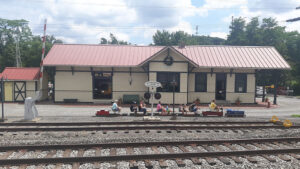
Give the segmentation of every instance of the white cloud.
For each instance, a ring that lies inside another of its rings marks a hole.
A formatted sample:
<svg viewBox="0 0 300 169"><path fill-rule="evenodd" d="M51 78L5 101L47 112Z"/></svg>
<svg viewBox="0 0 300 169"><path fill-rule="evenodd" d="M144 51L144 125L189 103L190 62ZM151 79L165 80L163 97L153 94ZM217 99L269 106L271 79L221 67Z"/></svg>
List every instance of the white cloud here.
<svg viewBox="0 0 300 169"><path fill-rule="evenodd" d="M224 32L211 32L210 35L212 37L218 37L223 39L227 39L228 33Z"/></svg>
<svg viewBox="0 0 300 169"><path fill-rule="evenodd" d="M279 21L284 21L284 20L300 16L300 10L291 9L292 6L300 5L298 0L289 0L288 2L284 0L205 0L202 6L196 6L192 4L192 0L149 0L145 1L139 0L40 0L29 2L25 0L11 0L1 4L0 9L0 17L8 19L19 19L23 18L30 21L30 25L35 34L42 34L44 17L48 19L48 24L47 33L62 39L68 43L99 43L101 37L109 38L109 33L116 35L118 39L140 44L146 44L151 43L153 34L159 29L165 29L171 31L182 30L189 33L195 33L195 25L200 24L205 25L205 28L210 36L222 37L224 38L232 16L237 17L246 17L247 21L248 19L255 16L266 17L275 17ZM230 15L224 18L218 18L222 22L218 28L216 28L214 12L222 12L230 10ZM287 30L300 30L300 22L289 23L279 22L281 25L287 26ZM201 23L201 17L213 18L214 19L206 23ZM191 17L198 17L199 20L191 19ZM277 12L279 6L284 9ZM141 41L135 42L136 38Z"/></svg>

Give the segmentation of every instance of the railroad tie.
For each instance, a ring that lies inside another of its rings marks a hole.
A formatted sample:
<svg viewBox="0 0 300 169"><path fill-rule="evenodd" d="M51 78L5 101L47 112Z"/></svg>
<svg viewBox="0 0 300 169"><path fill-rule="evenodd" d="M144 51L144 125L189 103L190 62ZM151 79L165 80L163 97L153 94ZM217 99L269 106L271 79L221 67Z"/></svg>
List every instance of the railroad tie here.
<svg viewBox="0 0 300 169"><path fill-rule="evenodd" d="M290 159L288 156L281 154L276 155L281 159L285 161L291 161L291 157ZM281 144L277 142L273 142L273 144L274 144L281 148L283 148L285 147Z"/></svg>
<svg viewBox="0 0 300 169"><path fill-rule="evenodd" d="M152 169L153 167L153 166L150 161L151 160L144 160L145 166L147 169Z"/></svg>
<svg viewBox="0 0 300 169"><path fill-rule="evenodd" d="M69 157L72 150L70 149L65 149L63 155L63 157Z"/></svg>
<svg viewBox="0 0 300 169"><path fill-rule="evenodd" d="M276 159L268 155L262 154L261 156L271 162L276 162ZM257 147L261 148L263 150L267 150L267 148L263 145L257 143L253 143L253 145L255 145Z"/></svg>
<svg viewBox="0 0 300 169"><path fill-rule="evenodd" d="M161 168L165 168L168 167L167 163L165 162L166 161L161 159L159 160L158 161ZM158 146L152 146L151 149L157 154L161 154L157 147Z"/></svg>
<svg viewBox="0 0 300 169"><path fill-rule="evenodd" d="M222 159L220 161L227 165L230 165L231 164L227 157L221 157L218 159ZM212 146L219 151L224 151L219 145L213 144Z"/></svg>
<svg viewBox="0 0 300 169"><path fill-rule="evenodd" d="M59 164L56 164L54 169L61 169L63 164L61 163L57 163Z"/></svg>
<svg viewBox="0 0 300 169"><path fill-rule="evenodd" d="M16 159L21 157L28 151L26 149L22 149L18 151L18 153L13 157Z"/></svg>
<svg viewBox="0 0 300 169"><path fill-rule="evenodd" d="M80 163L77 162L72 164L72 169L79 169L80 167Z"/></svg>
<svg viewBox="0 0 300 169"><path fill-rule="evenodd" d="M116 156L116 148L110 148L110 156ZM117 167L117 162L115 161L111 161L110 163L113 167L114 165L116 169L117 168L116 165Z"/></svg>
<svg viewBox="0 0 300 169"><path fill-rule="evenodd" d="M94 148L95 150L95 156L101 156L101 147L96 147Z"/></svg>
<svg viewBox="0 0 300 169"><path fill-rule="evenodd" d="M292 153L289 154L289 155L294 158L298 160L300 160L300 155Z"/></svg>
<svg viewBox="0 0 300 169"><path fill-rule="evenodd" d="M187 164L184 163L182 159L178 158L175 159L175 160L179 168L180 167L183 167ZM174 149L170 146L166 146L166 149L171 153L175 153Z"/></svg>
<svg viewBox="0 0 300 169"><path fill-rule="evenodd" d="M97 157L101 156L101 147L96 147L92 148L95 149L95 156ZM94 164L94 168L101 168L101 163L99 162L95 162Z"/></svg>
<svg viewBox="0 0 300 169"><path fill-rule="evenodd" d="M161 168L167 168L168 166L165 160L162 159L158 160L158 161Z"/></svg>
<svg viewBox="0 0 300 169"><path fill-rule="evenodd" d="M216 165L216 161L212 158L210 157L204 157L204 158L208 163L208 164L212 165ZM205 150L210 151L210 148L206 145L201 145Z"/></svg>
<svg viewBox="0 0 300 169"><path fill-rule="evenodd" d="M258 161L253 157L249 156L245 156L245 157L249 162L253 163L257 163ZM239 144L239 145L249 150L253 150L254 149L246 144L243 143Z"/></svg>
<svg viewBox="0 0 300 169"><path fill-rule="evenodd" d="M9 151L7 151L3 156L2 154L1 159L6 159L15 151L11 150Z"/></svg>
<svg viewBox="0 0 300 169"><path fill-rule="evenodd" d="M138 165L136 160L131 160L130 159L129 164L130 169L138 169ZM127 147L126 150L126 154L130 155L134 155L134 152L132 147Z"/></svg>
<svg viewBox="0 0 300 169"><path fill-rule="evenodd" d="M86 149L79 149L78 152L77 157L83 157L85 150Z"/></svg>
<svg viewBox="0 0 300 169"><path fill-rule="evenodd" d="M22 164L24 165L20 165L18 169L26 169L27 168L27 164Z"/></svg>
<svg viewBox="0 0 300 169"><path fill-rule="evenodd" d="M230 158L234 161L236 162L234 163L241 164L243 163L238 157L234 156L229 156L229 158ZM234 147L230 144L228 143L226 143L223 145L232 150L233 150L237 151L238 149Z"/></svg>
<svg viewBox="0 0 300 169"><path fill-rule="evenodd" d="M43 165L39 165L34 168L36 169L44 169L44 166Z"/></svg>
<svg viewBox="0 0 300 169"><path fill-rule="evenodd" d="M53 150L49 151L45 158L51 158L56 154L56 150Z"/></svg>
<svg viewBox="0 0 300 169"><path fill-rule="evenodd" d="M200 158L192 157L191 160L195 165L200 165L203 163L198 159ZM197 144L190 144L190 145L194 150L199 151L198 147L197 149Z"/></svg>

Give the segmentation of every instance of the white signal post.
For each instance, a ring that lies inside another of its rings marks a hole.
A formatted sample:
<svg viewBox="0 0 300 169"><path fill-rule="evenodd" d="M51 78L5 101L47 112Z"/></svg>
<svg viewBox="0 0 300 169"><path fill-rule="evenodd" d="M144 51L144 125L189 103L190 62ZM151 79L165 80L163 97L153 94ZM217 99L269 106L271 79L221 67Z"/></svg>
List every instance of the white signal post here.
<svg viewBox="0 0 300 169"><path fill-rule="evenodd" d="M154 97L155 89L159 87L161 87L161 83L160 82L152 81L147 81L149 82L145 82L145 86L149 88L150 88L151 100L151 116L153 116L153 111Z"/></svg>

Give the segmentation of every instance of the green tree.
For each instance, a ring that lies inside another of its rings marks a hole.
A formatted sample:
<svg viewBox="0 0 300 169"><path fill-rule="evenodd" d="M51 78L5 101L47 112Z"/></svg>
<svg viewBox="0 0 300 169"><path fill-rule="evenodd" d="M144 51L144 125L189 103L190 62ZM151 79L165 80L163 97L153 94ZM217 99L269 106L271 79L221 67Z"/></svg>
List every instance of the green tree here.
<svg viewBox="0 0 300 169"><path fill-rule="evenodd" d="M239 18L234 19L229 28L230 28L230 33L227 39L226 43L230 45L247 45L247 39L245 31L246 27L246 22L243 18L239 17Z"/></svg>
<svg viewBox="0 0 300 169"><path fill-rule="evenodd" d="M16 42L19 41L19 45L21 56L22 66L29 67L36 67L40 66L42 51L42 37L33 35L29 26L28 25L28 21L24 20L9 20L0 18L0 72L2 72L5 67L11 67L16 65L15 57L16 55ZM46 49L45 53L46 55L54 43L62 43L62 41L57 39L53 36L46 36Z"/></svg>
<svg viewBox="0 0 300 169"><path fill-rule="evenodd" d="M191 35L183 31L178 31L170 33L169 32L164 30L163 31L159 31L159 30L153 35L153 39L154 45L161 46L172 46L179 45L182 43L186 45L219 45L224 44L225 40L224 39L206 36L199 36Z"/></svg>
<svg viewBox="0 0 300 169"><path fill-rule="evenodd" d="M107 38L102 37L100 40L100 44L117 44L124 45L128 45L131 44L127 42L122 40L118 40L116 36L111 33L110 34L110 40L105 39Z"/></svg>

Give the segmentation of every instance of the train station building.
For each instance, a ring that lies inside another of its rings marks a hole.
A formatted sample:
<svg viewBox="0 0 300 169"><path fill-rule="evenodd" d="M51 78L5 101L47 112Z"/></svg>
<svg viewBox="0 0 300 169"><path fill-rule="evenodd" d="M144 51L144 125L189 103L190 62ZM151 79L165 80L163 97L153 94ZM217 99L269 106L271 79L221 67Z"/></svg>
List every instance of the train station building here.
<svg viewBox="0 0 300 169"><path fill-rule="evenodd" d="M55 44L44 59L43 64L47 72L53 79L54 86L53 97L55 102L64 102L68 101L77 102L108 103L112 100L126 100L129 96L141 98L148 89L144 84L148 81L157 81L162 84L162 88L157 88L157 92L160 92L162 96L160 100L163 104L171 104L173 101L173 89L175 92L175 104L187 104L199 99L201 103L208 103L214 99L230 103L234 103L238 99L243 103L255 103L256 79L257 70L268 69L290 69L289 65L274 47L264 46L152 46L110 45L56 44Z"/></svg>

